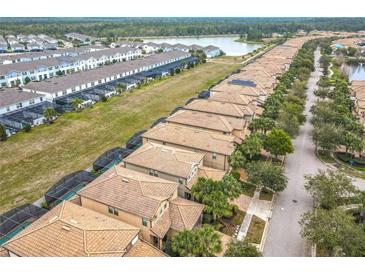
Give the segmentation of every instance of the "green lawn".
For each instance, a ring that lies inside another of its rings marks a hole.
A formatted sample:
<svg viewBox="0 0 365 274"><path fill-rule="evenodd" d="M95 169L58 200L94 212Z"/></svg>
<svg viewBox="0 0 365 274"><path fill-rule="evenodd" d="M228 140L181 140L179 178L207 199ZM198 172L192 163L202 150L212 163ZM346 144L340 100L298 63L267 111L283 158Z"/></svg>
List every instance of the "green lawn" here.
<svg viewBox="0 0 365 274"><path fill-rule="evenodd" d="M242 182L242 194L244 194L250 197L253 197L254 193L256 189L256 185L251 184L246 182Z"/></svg>
<svg viewBox="0 0 365 274"><path fill-rule="evenodd" d="M259 198L261 200L272 201L273 197L273 194L275 194L271 191L267 189L262 189L260 193Z"/></svg>
<svg viewBox="0 0 365 274"><path fill-rule="evenodd" d="M254 215L253 214L252 218L247 234L246 238L249 242L257 244L260 244L261 242L261 238L262 238L265 226L265 221Z"/></svg>
<svg viewBox="0 0 365 274"><path fill-rule="evenodd" d="M110 98L107 103L98 103L92 108L86 109L81 112L68 113L61 116L53 125L45 125L35 128L29 133L22 132L12 137L7 141L0 144L0 213L19 205L36 200L44 194L47 189L62 177L72 172L89 167L98 156L105 151L116 146L121 146L132 135L141 129L148 128L153 121L160 117L165 116L178 105L183 105L186 100L194 96L200 91L210 86L238 68L239 64L221 64L210 62L164 80L154 82L147 86L135 91L127 96Z"/></svg>

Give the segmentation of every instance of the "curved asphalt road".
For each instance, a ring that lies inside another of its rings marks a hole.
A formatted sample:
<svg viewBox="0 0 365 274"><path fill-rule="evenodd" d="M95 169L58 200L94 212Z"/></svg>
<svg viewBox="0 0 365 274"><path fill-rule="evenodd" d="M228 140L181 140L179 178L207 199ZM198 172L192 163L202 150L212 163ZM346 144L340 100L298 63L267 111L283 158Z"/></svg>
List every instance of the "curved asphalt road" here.
<svg viewBox="0 0 365 274"><path fill-rule="evenodd" d="M312 125L310 124L311 114L309 110L316 100L313 91L317 88L316 84L321 74L319 63L320 53L318 49L315 53L315 70L312 74L308 82L308 92L305 113L308 121L301 127L299 135L293 142L295 152L287 157L285 165L285 171L288 178L288 185L286 189L277 196L273 210L272 218L269 223L268 232L264 249L264 256L310 256L310 247L306 241L300 237L300 227L298 223L301 215L305 212L311 210L313 204L313 200L307 193L304 188L304 175L317 173L318 169L328 169L325 165L316 158L315 153L315 148L311 138ZM361 188L365 188L365 181L361 180L357 180L353 183Z"/></svg>

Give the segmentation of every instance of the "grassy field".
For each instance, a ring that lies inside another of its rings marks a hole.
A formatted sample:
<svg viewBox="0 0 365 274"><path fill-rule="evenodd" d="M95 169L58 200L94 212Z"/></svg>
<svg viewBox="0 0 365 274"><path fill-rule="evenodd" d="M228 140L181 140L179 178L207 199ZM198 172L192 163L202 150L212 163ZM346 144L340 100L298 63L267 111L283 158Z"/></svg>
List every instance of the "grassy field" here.
<svg viewBox="0 0 365 274"><path fill-rule="evenodd" d="M0 143L0 213L19 205L36 200L42 196L49 187L62 177L72 172L89 167L98 156L105 151L116 146L121 146L132 135L141 129L148 128L153 121L160 117L165 116L178 105L183 105L187 99L193 97L200 91L208 87L238 68L239 64L219 64L209 62L170 78L156 82L137 90L125 97L115 97L104 103L98 103L92 108L86 109L78 113L74 112L63 115L53 125L45 125L35 128L29 133L22 132L12 137L7 141Z"/></svg>

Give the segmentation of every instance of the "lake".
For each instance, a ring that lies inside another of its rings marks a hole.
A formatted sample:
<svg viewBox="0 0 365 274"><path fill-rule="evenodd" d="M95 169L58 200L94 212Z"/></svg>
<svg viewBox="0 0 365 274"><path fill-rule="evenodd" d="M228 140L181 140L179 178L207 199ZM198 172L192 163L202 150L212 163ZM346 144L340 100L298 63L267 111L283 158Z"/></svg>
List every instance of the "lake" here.
<svg viewBox="0 0 365 274"><path fill-rule="evenodd" d="M249 44L245 43L235 42L239 37L231 37L223 36L221 37L199 37L177 38L162 38L142 39L146 42L165 43L173 44L180 43L185 45L189 45L196 44L204 47L209 45L213 45L218 47L226 53L226 55L233 56L239 56L244 55L253 51L258 48L263 46L259 44Z"/></svg>
<svg viewBox="0 0 365 274"><path fill-rule="evenodd" d="M365 65L363 62L361 65L361 63L357 65L349 65L347 66L349 78L350 83L353 80L365 80Z"/></svg>

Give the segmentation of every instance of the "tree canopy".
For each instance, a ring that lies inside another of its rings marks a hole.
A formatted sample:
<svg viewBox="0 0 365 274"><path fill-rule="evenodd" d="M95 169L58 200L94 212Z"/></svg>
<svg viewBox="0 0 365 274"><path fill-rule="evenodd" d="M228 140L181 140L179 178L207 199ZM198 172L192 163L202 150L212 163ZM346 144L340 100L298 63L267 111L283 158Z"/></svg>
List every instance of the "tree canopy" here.
<svg viewBox="0 0 365 274"><path fill-rule="evenodd" d="M277 158L278 154L283 156L294 151L294 149L289 135L282 130L280 129L273 128L272 130L267 136L264 143L264 148L272 154Z"/></svg>
<svg viewBox="0 0 365 274"><path fill-rule="evenodd" d="M246 241L242 241L232 240L228 245L228 247L224 255L226 257L260 257L263 255L262 254L255 246L251 244Z"/></svg>
<svg viewBox="0 0 365 274"><path fill-rule="evenodd" d="M326 209L331 209L335 208L340 205L345 204L353 195L357 193L357 188L353 186L351 180L344 173L337 171L336 172L329 170L326 172L321 170L315 175L309 175L305 176L305 188L319 206Z"/></svg>
<svg viewBox="0 0 365 274"><path fill-rule="evenodd" d="M287 179L285 175L281 166L276 165L271 162L267 161L254 161L256 162L251 162L247 164L246 168L248 175L248 181L260 187L265 187L277 192L283 191L287 185Z"/></svg>
<svg viewBox="0 0 365 274"><path fill-rule="evenodd" d="M171 244L172 251L179 256L184 257L212 257L221 250L221 241L219 235L215 231L213 227L209 225L204 225L200 227L193 230L185 230L176 234L172 237Z"/></svg>
<svg viewBox="0 0 365 274"><path fill-rule="evenodd" d="M365 234L362 228L354 222L354 219L351 215L340 209L325 210L323 209L317 209L314 211L308 212L303 215L300 221L301 229L301 235L312 242L316 244L318 248L323 248L328 251L330 256L365 256Z"/></svg>

